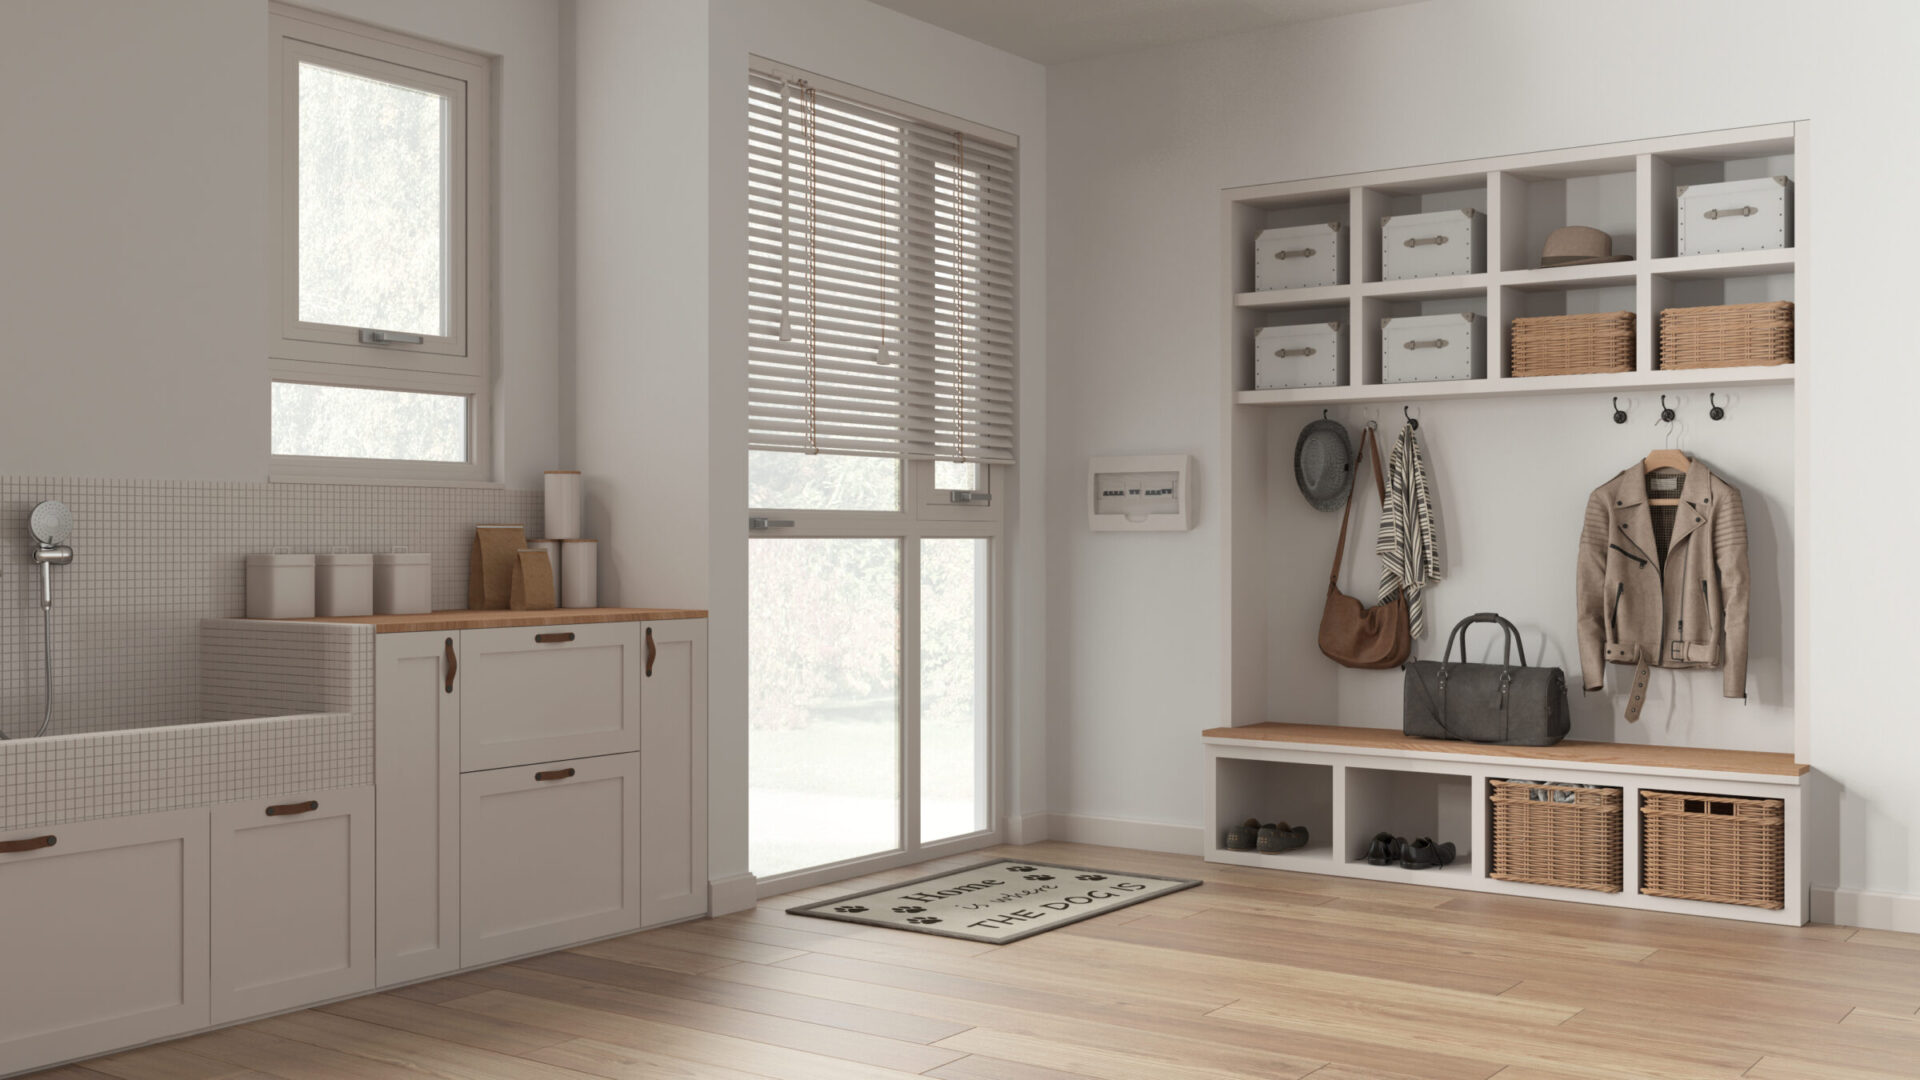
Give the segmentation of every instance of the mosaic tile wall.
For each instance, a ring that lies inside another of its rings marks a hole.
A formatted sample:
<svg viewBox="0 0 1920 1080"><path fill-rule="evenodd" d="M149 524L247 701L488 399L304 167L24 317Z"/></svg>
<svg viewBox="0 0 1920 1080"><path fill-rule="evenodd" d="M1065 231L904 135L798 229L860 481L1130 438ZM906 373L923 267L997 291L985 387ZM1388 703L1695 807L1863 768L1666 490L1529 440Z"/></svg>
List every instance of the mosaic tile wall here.
<svg viewBox="0 0 1920 1080"><path fill-rule="evenodd" d="M325 714L0 742L0 833L122 815L180 809L263 797L294 797L309 792L369 785L373 783L373 723L370 714Z"/></svg>
<svg viewBox="0 0 1920 1080"><path fill-rule="evenodd" d="M530 537L541 532L541 493L482 488L238 483L0 477L0 731L15 737L32 734L39 724L42 696L39 577L32 563L28 516L37 501L59 498L74 510L73 564L55 569L53 622L55 711L50 736L201 721L199 621L244 615L244 555L286 547L298 552L407 550L432 554L435 608L463 608L472 525L484 523L525 523Z"/></svg>

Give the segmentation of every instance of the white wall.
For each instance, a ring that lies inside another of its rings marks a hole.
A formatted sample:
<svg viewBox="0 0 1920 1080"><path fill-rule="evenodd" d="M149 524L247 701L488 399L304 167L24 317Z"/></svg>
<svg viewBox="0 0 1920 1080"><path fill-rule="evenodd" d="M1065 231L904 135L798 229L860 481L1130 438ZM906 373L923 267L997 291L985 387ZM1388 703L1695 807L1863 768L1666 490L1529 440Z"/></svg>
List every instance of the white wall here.
<svg viewBox="0 0 1920 1080"><path fill-rule="evenodd" d="M578 63L573 93L570 272L575 283L572 358L575 463L591 476L594 521L616 553L606 565L611 601L682 604L710 609L710 875L728 889L746 873L746 742L745 161L746 71L755 54L1016 134L1021 138L1022 479L1013 497L1012 812L1018 815L1044 808L1044 552L1039 524L1045 460L1044 233L1046 160L1044 74L1040 67L860 0L683 0L646 4L612 0L575 0L570 41Z"/></svg>
<svg viewBox="0 0 1920 1080"><path fill-rule="evenodd" d="M1920 895L1920 800L1909 781L1920 741L1901 676L1920 641L1906 617L1920 590L1886 558L1887 525L1914 519L1898 497L1903 430L1882 402L1911 399L1920 384L1895 318L1917 283L1872 208L1899 201L1920 156L1898 123L1920 82L1899 52L1920 31L1912 5L1882 0L1822 18L1790 0L1627 0L1602 6L1568 0L1448 0L1050 68L1049 322L1051 486L1071 491L1089 454L1185 450L1200 455L1201 525L1190 534L1090 535L1073 500L1062 500L1049 515L1049 625L1058 637L1051 690L1050 796L1071 827L1090 831L1113 819L1180 827L1173 835L1198 839L1199 730L1222 717L1222 543L1210 467L1221 460L1220 190L1230 186L1807 118L1815 121L1809 189L1817 215L1812 355L1801 357L1812 397L1813 535L1778 539L1812 545L1812 640L1799 677L1812 679L1814 766L1836 782L1811 879L1843 887L1842 906L1867 892ZM1565 480L1580 495L1618 469L1583 460L1620 453L1613 433L1599 434ZM1478 418L1471 406L1429 406L1435 438L1455 439ZM1491 437L1448 447L1448 470L1467 469ZM1570 565L1577 520L1541 540ZM1305 572L1319 574L1331 536L1300 555ZM1791 503L1790 489L1766 493L1777 510ZM1486 560L1487 551L1455 550L1453 559Z"/></svg>
<svg viewBox="0 0 1920 1080"><path fill-rule="evenodd" d="M267 90L268 32L266 0L8 0L0 18L0 324L8 328L0 396L0 472L29 475L260 480L268 469L266 342L270 332ZM498 321L496 474L511 485L531 484L558 458L558 6L556 0L316 0L315 7L498 56Z"/></svg>

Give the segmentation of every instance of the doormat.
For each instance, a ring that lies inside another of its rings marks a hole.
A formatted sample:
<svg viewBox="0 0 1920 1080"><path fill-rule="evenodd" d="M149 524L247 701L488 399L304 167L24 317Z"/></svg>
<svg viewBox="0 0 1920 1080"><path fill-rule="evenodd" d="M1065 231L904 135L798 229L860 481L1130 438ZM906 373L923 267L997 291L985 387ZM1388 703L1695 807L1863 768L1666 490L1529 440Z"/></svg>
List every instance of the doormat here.
<svg viewBox="0 0 1920 1080"><path fill-rule="evenodd" d="M791 909L787 913L1003 945L1141 902L1200 885L1200 881L1040 863L998 860Z"/></svg>

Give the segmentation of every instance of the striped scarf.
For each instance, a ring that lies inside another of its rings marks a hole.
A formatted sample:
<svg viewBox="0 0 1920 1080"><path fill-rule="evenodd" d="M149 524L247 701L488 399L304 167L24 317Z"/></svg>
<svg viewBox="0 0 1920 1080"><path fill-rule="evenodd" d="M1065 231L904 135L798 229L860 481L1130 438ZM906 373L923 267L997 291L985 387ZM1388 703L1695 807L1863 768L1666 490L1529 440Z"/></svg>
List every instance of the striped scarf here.
<svg viewBox="0 0 1920 1080"><path fill-rule="evenodd" d="M1378 602L1389 602L1397 590L1406 594L1411 634L1418 639L1424 632L1423 588L1442 577L1431 495L1423 455L1413 427L1403 427L1390 458L1383 511L1375 548L1382 564Z"/></svg>

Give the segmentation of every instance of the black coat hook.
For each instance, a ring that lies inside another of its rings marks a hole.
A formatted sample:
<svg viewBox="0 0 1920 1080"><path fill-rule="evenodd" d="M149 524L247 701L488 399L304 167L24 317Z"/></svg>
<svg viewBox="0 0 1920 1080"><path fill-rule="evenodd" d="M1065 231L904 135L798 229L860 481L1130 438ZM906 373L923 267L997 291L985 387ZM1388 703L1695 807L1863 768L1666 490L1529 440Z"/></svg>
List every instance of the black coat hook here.
<svg viewBox="0 0 1920 1080"><path fill-rule="evenodd" d="M1710 403L1711 407L1709 411L1710 420L1719 421L1724 419L1726 415L1725 409L1717 404L1714 394L1710 393Z"/></svg>
<svg viewBox="0 0 1920 1080"><path fill-rule="evenodd" d="M1628 422L1628 414L1618 406L1618 396L1613 398L1614 410L1612 416L1613 421L1617 424L1624 424Z"/></svg>
<svg viewBox="0 0 1920 1080"><path fill-rule="evenodd" d="M1661 395L1661 402L1662 408L1660 416L1661 421L1671 423L1675 421L1677 415L1674 409L1668 406L1666 402L1666 394Z"/></svg>
<svg viewBox="0 0 1920 1080"><path fill-rule="evenodd" d="M1406 421L1409 427L1416 431L1420 428L1420 423L1418 419L1411 417L1407 406L1403 405L1403 417Z"/></svg>

